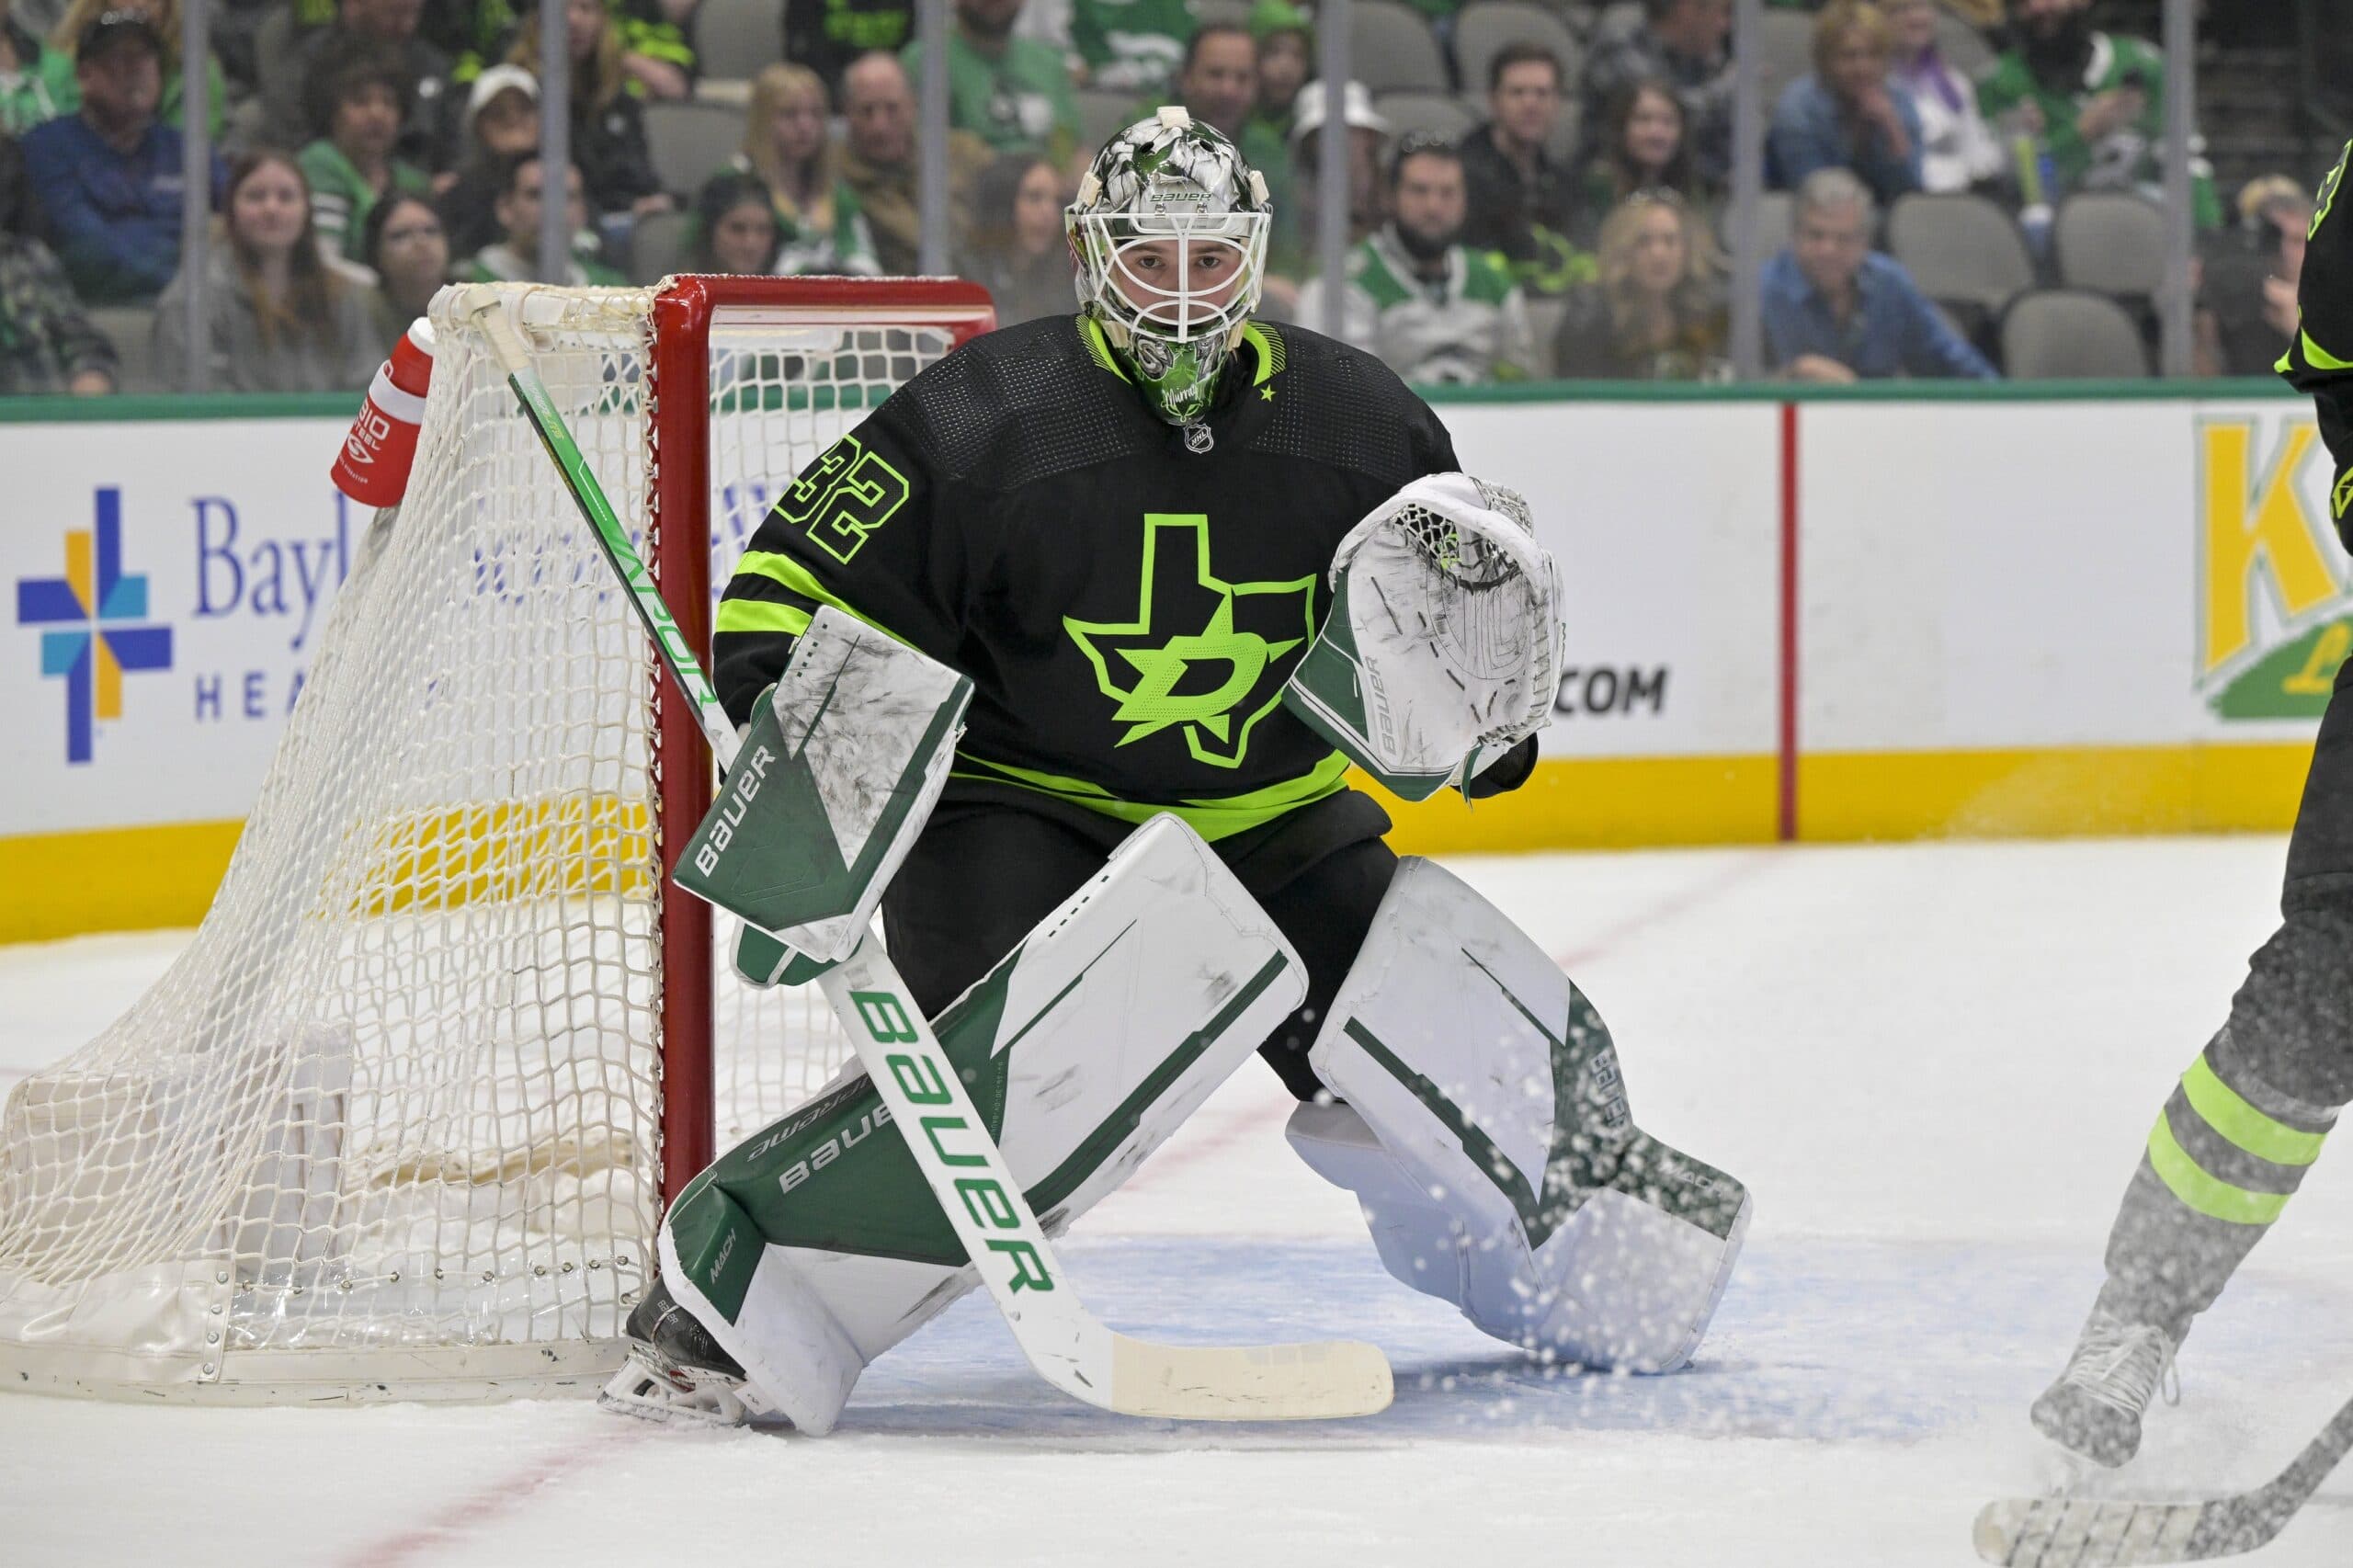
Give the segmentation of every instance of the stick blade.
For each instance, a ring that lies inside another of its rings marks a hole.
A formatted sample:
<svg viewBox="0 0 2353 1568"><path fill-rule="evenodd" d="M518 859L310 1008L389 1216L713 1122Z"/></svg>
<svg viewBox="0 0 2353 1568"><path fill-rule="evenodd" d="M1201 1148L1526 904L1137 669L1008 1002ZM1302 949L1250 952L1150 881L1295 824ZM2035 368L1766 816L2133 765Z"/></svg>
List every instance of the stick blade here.
<svg viewBox="0 0 2353 1568"><path fill-rule="evenodd" d="M1241 1347L1167 1346L1114 1335L1110 1396L1107 1407L1126 1415L1188 1420L1264 1421L1334 1419L1378 1414L1392 1403L1394 1385L1389 1362L1379 1347L1357 1341L1334 1341Z"/></svg>
<svg viewBox="0 0 2353 1568"><path fill-rule="evenodd" d="M1972 1536L1981 1560L2008 1568L2129 1568L2201 1560L2221 1554L2193 1538L2212 1504L2163 1503L2052 1497L2006 1499L1988 1504L1978 1515Z"/></svg>

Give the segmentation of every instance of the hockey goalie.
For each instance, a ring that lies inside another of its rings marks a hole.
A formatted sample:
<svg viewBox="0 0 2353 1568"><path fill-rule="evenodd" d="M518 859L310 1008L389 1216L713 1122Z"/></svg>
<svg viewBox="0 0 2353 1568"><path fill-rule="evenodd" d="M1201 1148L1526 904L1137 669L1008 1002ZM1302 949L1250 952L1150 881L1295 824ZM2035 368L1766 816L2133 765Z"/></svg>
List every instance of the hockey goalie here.
<svg viewBox="0 0 2353 1568"><path fill-rule="evenodd" d="M1219 133L1166 108L1111 139L1068 210L1079 312L981 336L916 378L819 458L777 502L727 586L715 620L716 687L745 744L681 880L763 931L779 931L801 890L846 879L878 899L890 954L1048 1234L1109 1193L1255 1050L1300 1102L1287 1136L1313 1169L1356 1196L1387 1270L1530 1355L1603 1369L1672 1370L1699 1346L1740 1250L1750 1206L1741 1183L1645 1134L1631 1119L1610 1034L1586 998L1531 939L1446 869L1389 850L1382 808L1347 783L1352 762L1406 796L1497 794L1529 778L1560 660L1559 586L1519 496L1463 474L1436 415L1375 359L1313 333L1256 321L1270 214L1264 181ZM661 1237L662 1276L630 1320L632 1359L607 1397L644 1415L775 1415L813 1433L832 1427L864 1367L972 1286L974 1272L870 1081L858 1073L718 1160L673 1207ZM755 980L796 980L792 949L751 935L737 958ZM878 807L873 779L914 781Z"/></svg>

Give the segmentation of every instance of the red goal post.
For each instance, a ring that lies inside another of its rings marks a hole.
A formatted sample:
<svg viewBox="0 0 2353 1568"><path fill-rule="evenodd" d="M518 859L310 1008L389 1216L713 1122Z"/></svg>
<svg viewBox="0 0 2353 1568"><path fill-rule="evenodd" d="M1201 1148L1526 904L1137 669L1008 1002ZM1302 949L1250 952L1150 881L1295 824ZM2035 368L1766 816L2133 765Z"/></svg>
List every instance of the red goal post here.
<svg viewBox="0 0 2353 1568"><path fill-rule="evenodd" d="M648 426L654 514L650 553L664 597L688 643L710 658L710 540L711 344L714 322L725 318L765 327L835 324L943 330L954 347L995 327L994 303L982 285L954 278L760 278L688 274L666 279L654 295L651 325L655 407ZM698 723L665 683L656 683L655 732L663 869L663 1199L666 1205L716 1156L713 1112L711 910L668 881L678 852L712 799L712 762ZM678 517L690 520L686 533L665 525Z"/></svg>

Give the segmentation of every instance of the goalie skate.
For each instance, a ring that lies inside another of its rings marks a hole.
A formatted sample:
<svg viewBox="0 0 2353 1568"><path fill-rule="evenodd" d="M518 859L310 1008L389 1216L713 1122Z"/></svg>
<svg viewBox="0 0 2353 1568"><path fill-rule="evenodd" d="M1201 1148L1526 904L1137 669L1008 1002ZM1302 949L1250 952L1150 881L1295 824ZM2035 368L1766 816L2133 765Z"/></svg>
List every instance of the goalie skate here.
<svg viewBox="0 0 2353 1568"><path fill-rule="evenodd" d="M775 1414L745 1381L742 1369L657 1280L631 1315L626 1327L630 1348L628 1360L602 1390L598 1403L607 1409L649 1420L733 1426Z"/></svg>

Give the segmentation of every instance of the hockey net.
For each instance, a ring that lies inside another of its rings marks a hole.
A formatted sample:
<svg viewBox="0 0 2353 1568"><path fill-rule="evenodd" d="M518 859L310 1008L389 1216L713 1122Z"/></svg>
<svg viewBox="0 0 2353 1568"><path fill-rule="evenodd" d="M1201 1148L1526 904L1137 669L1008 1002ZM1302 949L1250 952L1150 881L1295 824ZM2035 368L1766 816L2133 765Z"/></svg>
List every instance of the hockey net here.
<svg viewBox="0 0 2353 1568"><path fill-rule="evenodd" d="M648 1278L660 1205L713 1153L822 1085L847 1056L814 989L762 992L736 981L704 907L665 887L663 854L689 832L710 793L709 758L484 344L441 318L432 388L406 501L370 529L210 914L166 975L97 1040L13 1090L0 1122L0 1384L51 1392L241 1401L483 1397L591 1388L620 1360L619 1327ZM688 636L705 642L710 597L782 485L898 384L990 321L983 291L944 280L670 279L658 290L520 290L540 374Z"/></svg>

